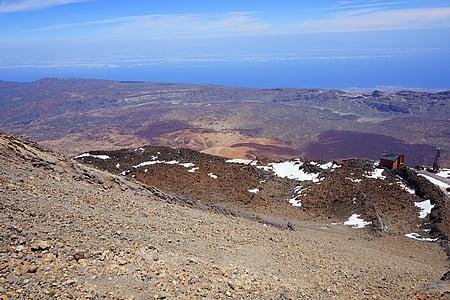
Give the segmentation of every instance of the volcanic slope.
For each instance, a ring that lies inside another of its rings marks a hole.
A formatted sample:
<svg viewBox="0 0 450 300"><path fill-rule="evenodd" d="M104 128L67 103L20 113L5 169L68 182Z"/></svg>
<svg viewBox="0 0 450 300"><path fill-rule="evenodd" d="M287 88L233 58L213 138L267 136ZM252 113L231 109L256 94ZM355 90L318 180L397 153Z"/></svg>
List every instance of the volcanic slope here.
<svg viewBox="0 0 450 300"><path fill-rule="evenodd" d="M249 220L190 206L180 198L168 195L132 180L93 169L14 137L0 134L0 234L0 298L80 298L137 299L187 297L267 299L308 298L383 298L406 297L431 282L438 281L447 268L444 253L438 244L384 236L377 239L369 238L365 233L342 226L336 227L307 225L295 222L295 230L284 230ZM439 282L439 288L445 287L445 282Z"/></svg>
<svg viewBox="0 0 450 300"><path fill-rule="evenodd" d="M338 166L335 162L312 161L298 159L278 162L236 159L229 160L187 149L174 149L158 146L144 146L144 147L111 151L91 151L75 157L80 162L157 187L165 192L185 197L192 201L213 204L245 215L254 214L279 221L299 220L323 223L344 224L356 216L368 223L366 227L402 235L414 233L427 238L447 237L450 231L447 198L439 189L422 177L416 176L414 171L408 169L404 174L378 168L373 161L363 160L352 160L341 162Z"/></svg>

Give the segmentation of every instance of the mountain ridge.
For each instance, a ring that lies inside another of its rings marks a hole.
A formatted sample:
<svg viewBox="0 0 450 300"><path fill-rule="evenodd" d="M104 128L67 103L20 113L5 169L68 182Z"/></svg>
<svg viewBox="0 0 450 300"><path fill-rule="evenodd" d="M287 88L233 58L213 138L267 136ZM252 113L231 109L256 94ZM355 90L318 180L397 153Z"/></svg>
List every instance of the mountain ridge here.
<svg viewBox="0 0 450 300"><path fill-rule="evenodd" d="M408 156L413 164L432 164L435 146L450 148L448 137L450 105L450 93L399 92L394 94L381 94L376 97L366 94L316 89L251 89L206 85L143 83L132 83L82 79L64 80L48 79L40 83L8 84L0 90L0 126L3 130L28 137L46 146L70 155L93 149L106 148L115 149L150 144L175 147L185 147L227 157L240 158L262 156L276 158L278 149L280 159L290 158L284 149L309 157L308 146L317 144L322 148L317 153L327 151L333 155L340 151L337 147L327 149L320 143L321 135L336 129L346 132L350 136L356 133L361 134L360 143L369 153L371 134L380 134L386 137L380 140L380 151L389 150L389 138L396 138L409 149ZM423 144L428 146L425 154L417 152L410 144ZM444 166L450 164L450 155L443 151L442 158ZM349 156L356 155L351 148L345 149ZM366 156L360 157L374 159L373 154Z"/></svg>

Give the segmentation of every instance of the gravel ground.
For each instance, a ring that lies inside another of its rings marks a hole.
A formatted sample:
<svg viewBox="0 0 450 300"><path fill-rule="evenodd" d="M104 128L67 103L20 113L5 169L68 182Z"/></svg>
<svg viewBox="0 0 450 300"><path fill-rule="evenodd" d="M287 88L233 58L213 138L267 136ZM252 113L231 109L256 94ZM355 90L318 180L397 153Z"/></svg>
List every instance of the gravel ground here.
<svg viewBox="0 0 450 300"><path fill-rule="evenodd" d="M420 242L393 235L374 236L365 230L355 230L339 225L327 225L311 222L294 222L294 230L283 230L254 221L169 202L171 197L135 182L99 171L7 136L0 135L0 295L4 298L58 298L159 299L171 298L320 299L379 299L406 298L430 283L438 281L448 268L445 254L439 244Z"/></svg>

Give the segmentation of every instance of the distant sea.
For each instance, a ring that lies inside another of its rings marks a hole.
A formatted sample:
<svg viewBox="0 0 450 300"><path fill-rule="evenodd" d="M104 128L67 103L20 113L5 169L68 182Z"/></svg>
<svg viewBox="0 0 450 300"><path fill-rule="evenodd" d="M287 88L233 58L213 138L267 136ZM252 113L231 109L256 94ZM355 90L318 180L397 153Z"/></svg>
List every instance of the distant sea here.
<svg viewBox="0 0 450 300"><path fill-rule="evenodd" d="M123 65L78 67L74 66L65 67L43 66L0 68L0 80L25 81L30 81L46 77L69 77L92 78L119 80L128 80L219 84L231 86L270 88L281 87L293 87L346 88L350 87L369 88L380 86L397 86L414 88L437 89L450 89L450 56L442 53L427 54L390 57L305 59L291 60L269 60L265 62L202 61L188 62L166 62L136 66Z"/></svg>

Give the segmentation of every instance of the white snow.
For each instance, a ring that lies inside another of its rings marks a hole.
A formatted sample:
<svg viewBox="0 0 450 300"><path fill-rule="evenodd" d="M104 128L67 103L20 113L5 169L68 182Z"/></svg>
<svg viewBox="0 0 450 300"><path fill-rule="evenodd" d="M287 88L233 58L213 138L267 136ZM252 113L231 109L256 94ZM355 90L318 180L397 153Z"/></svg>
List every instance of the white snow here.
<svg viewBox="0 0 450 300"><path fill-rule="evenodd" d="M213 173L208 173L208 176L214 179L217 179L219 177Z"/></svg>
<svg viewBox="0 0 450 300"><path fill-rule="evenodd" d="M305 164L299 158L294 160L281 162L273 162L266 165L259 165L257 160L237 159L230 159L225 161L228 163L234 163L250 165L268 172L273 172L276 177L292 179L301 182L304 181L311 181L314 183L319 184L322 179L320 176L320 172L314 173L308 173L301 167ZM301 200L299 199L306 190L300 185L294 189L294 197L287 201L294 206L301 206ZM311 160L310 164L318 167L324 170L333 170L340 167L340 166L332 162L320 164ZM257 193L256 188L248 191ZM355 180L358 182L361 180Z"/></svg>
<svg viewBox="0 0 450 300"><path fill-rule="evenodd" d="M133 166L133 168L138 168L146 166L158 164L162 163L166 163L163 161L155 160L157 161L149 161L143 162L137 165Z"/></svg>
<svg viewBox="0 0 450 300"><path fill-rule="evenodd" d="M373 222L367 222L360 218L359 219L360 215L358 214L352 214L347 221L344 222L344 225L348 225L353 227L354 228L363 228L367 225L371 224Z"/></svg>
<svg viewBox="0 0 450 300"><path fill-rule="evenodd" d="M182 166L188 169L190 169L186 171L193 173L197 170L200 168L198 167L193 167L196 165L192 163L181 163L175 160L169 161L153 160L151 161L146 161L132 167L134 168L138 168L146 166L154 165L159 164L178 165Z"/></svg>
<svg viewBox="0 0 450 300"><path fill-rule="evenodd" d="M379 168L375 168L373 171L368 174L362 175L368 178L380 179L384 180L386 177L382 175L384 169Z"/></svg>
<svg viewBox="0 0 450 300"><path fill-rule="evenodd" d="M248 192L256 194L260 191L259 188L256 188L248 190Z"/></svg>
<svg viewBox="0 0 450 300"><path fill-rule="evenodd" d="M100 159L105 160L110 159L110 157L106 155L95 155L88 153L84 153L74 157L76 159L86 157L91 157Z"/></svg>
<svg viewBox="0 0 450 300"><path fill-rule="evenodd" d="M421 234L415 233L414 232L412 233L405 234L406 237L420 241L422 241L433 242L438 240L438 238L424 238L419 235Z"/></svg>
<svg viewBox="0 0 450 300"><path fill-rule="evenodd" d="M180 165L186 168L189 168L195 166L195 164L191 163L180 163Z"/></svg>
<svg viewBox="0 0 450 300"><path fill-rule="evenodd" d="M197 170L199 169L199 167L195 167L190 169L189 168L188 172L193 173Z"/></svg>
<svg viewBox="0 0 450 300"><path fill-rule="evenodd" d="M244 164L254 166L259 169L267 171L271 171L278 177L291 179L299 181L311 181L315 183L320 181L319 177L320 173L307 173L301 168L304 163L299 159L294 160L290 161L286 161L277 163L272 162L267 165L258 165L259 162L256 160L240 159L230 159L225 161L228 163L233 163ZM321 164L316 163L318 162L311 161L310 164L317 166L325 170L334 169L341 167L332 162Z"/></svg>
<svg viewBox="0 0 450 300"><path fill-rule="evenodd" d="M117 163L115 167L118 169L120 168L120 163Z"/></svg>
<svg viewBox="0 0 450 300"><path fill-rule="evenodd" d="M358 183L362 181L361 179L354 179L349 177L345 177L345 179L349 180L355 183Z"/></svg>
<svg viewBox="0 0 450 300"><path fill-rule="evenodd" d="M301 199L301 197L306 195L306 191L310 189L308 188L303 188L303 186L301 185L299 185L294 188L294 194L295 194L293 198L289 199L289 203L296 207L301 207L302 205L300 197Z"/></svg>
<svg viewBox="0 0 450 300"><path fill-rule="evenodd" d="M445 183L430 176L429 176L422 174L418 174L418 175L423 177L430 181L430 182L444 190L446 190L450 185Z"/></svg>
<svg viewBox="0 0 450 300"><path fill-rule="evenodd" d="M431 213L432 207L433 209L435 205L431 204L431 201L429 200L424 200L426 201L418 202L414 202L415 206L419 208L421 210L419 214L419 218L424 218L429 214Z"/></svg>
<svg viewBox="0 0 450 300"><path fill-rule="evenodd" d="M297 195L296 197L289 199L289 203L293 205L292 206L296 207L300 207L302 206L301 199L297 199Z"/></svg>
<svg viewBox="0 0 450 300"><path fill-rule="evenodd" d="M442 177L446 178L450 177L450 169L442 169L440 172L436 173L436 175Z"/></svg>
<svg viewBox="0 0 450 300"><path fill-rule="evenodd" d="M319 177L319 173L306 173L303 169L299 169L304 163L298 160L294 161L287 161L279 163L270 163L269 165L272 169L276 176L283 178L293 179L299 181L307 181L318 182L320 181Z"/></svg>
<svg viewBox="0 0 450 300"><path fill-rule="evenodd" d="M301 187L303 186L299 185L294 188L294 192L298 192L303 188Z"/></svg>
<svg viewBox="0 0 450 300"><path fill-rule="evenodd" d="M319 165L320 168L326 170L330 169L334 169L339 167L341 167L333 162L329 162L324 164Z"/></svg>
<svg viewBox="0 0 450 300"><path fill-rule="evenodd" d="M403 183L404 182L398 181L397 183L401 188L409 193L414 195L415 194L415 190L411 188L410 188Z"/></svg>
<svg viewBox="0 0 450 300"><path fill-rule="evenodd" d="M258 161L256 160L239 159L230 159L225 161L227 162L225 163L234 163L250 165L255 165L253 166L257 165Z"/></svg>

